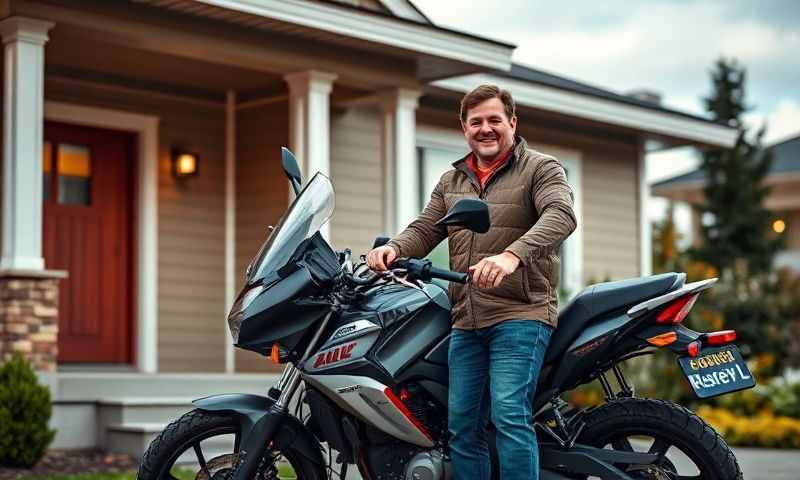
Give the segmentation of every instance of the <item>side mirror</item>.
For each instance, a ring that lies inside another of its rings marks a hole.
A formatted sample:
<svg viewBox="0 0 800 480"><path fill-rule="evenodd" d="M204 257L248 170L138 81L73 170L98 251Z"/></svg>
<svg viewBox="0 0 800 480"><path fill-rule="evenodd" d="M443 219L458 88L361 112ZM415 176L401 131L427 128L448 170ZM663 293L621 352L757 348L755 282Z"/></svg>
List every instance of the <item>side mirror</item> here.
<svg viewBox="0 0 800 480"><path fill-rule="evenodd" d="M448 212L444 217L437 222L437 225L456 226L462 226L477 233L486 233L490 227L490 221L488 205L481 200L475 199L462 199L457 202Z"/></svg>
<svg viewBox="0 0 800 480"><path fill-rule="evenodd" d="M284 146L281 150L282 156L282 166L287 176L291 182L295 195L299 194L301 187L301 173L297 162L292 152Z"/></svg>
<svg viewBox="0 0 800 480"><path fill-rule="evenodd" d="M377 236L374 241L372 249L377 248L384 245L389 242L390 238L387 236Z"/></svg>

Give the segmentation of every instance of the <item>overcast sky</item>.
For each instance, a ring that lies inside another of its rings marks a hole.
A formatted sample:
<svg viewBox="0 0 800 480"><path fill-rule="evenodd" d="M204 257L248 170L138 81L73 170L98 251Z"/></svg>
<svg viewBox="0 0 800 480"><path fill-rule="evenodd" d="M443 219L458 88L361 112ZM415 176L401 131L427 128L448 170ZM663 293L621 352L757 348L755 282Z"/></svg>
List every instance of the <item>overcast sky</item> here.
<svg viewBox="0 0 800 480"><path fill-rule="evenodd" d="M700 98L710 92L709 68L719 56L734 57L748 69L747 102L755 108L746 118L753 126L768 121L767 142L778 140L800 133L800 0L719 0L715 1L661 0L636 1L616 0L593 1L579 0L507 0L491 2L472 0L411 0L436 24L517 44L513 61L620 92L643 88L661 92L664 105L695 113L704 113ZM696 162L688 152L677 151L649 158L651 181L692 169Z"/></svg>

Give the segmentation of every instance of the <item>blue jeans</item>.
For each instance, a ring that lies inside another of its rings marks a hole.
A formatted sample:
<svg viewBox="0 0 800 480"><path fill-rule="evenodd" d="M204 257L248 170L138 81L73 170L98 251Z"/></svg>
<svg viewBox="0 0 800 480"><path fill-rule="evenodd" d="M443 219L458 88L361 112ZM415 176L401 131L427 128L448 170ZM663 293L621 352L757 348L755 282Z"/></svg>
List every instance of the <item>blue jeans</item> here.
<svg viewBox="0 0 800 480"><path fill-rule="evenodd" d="M497 430L496 442L502 480L537 480L539 476L538 447L532 421L532 400L544 356L553 328L539 321L525 320L508 320L483 329L471 330L453 330L449 348L449 406L448 427L451 435L450 451L455 480L491 480L491 468L486 435L486 427L491 411L491 419Z"/></svg>

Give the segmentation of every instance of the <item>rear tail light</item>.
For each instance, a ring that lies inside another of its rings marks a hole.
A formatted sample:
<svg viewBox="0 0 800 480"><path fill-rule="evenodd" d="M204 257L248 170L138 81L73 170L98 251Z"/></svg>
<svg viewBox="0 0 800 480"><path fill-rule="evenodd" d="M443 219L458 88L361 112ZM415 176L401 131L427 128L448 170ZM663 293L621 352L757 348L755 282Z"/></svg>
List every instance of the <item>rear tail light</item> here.
<svg viewBox="0 0 800 480"><path fill-rule="evenodd" d="M695 358L697 357L700 350L701 345L701 341L693 341L688 345L687 350L688 353L690 357Z"/></svg>
<svg viewBox="0 0 800 480"><path fill-rule="evenodd" d="M682 322L686 317L690 311L698 297L700 294L694 294L681 297L669 304L658 316L655 323L664 324L677 324Z"/></svg>
<svg viewBox="0 0 800 480"><path fill-rule="evenodd" d="M705 342L707 345L711 345L715 346L724 345L731 343L735 341L737 336L735 330L725 330L723 331L713 332L705 334Z"/></svg>

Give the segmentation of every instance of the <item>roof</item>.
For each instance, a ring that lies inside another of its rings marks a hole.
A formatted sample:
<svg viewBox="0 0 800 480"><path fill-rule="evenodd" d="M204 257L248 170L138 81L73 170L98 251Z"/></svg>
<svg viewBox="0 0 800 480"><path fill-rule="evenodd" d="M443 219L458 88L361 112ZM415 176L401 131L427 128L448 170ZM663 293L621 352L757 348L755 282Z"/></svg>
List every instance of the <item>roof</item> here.
<svg viewBox="0 0 800 480"><path fill-rule="evenodd" d="M781 175L800 172L800 135L793 137L774 144L767 147L772 149L773 157L773 162L768 175ZM697 170L660 181L651 185L653 188L674 187L687 185L693 183L705 183L706 176L704 171L697 169Z"/></svg>
<svg viewBox="0 0 800 480"><path fill-rule="evenodd" d="M684 112L664 107L658 104L639 99L557 75L527 66L514 63L509 72L498 71L494 72L499 76L516 79L591 96L661 112L680 116L709 123L720 125L724 124L699 115L694 115Z"/></svg>

